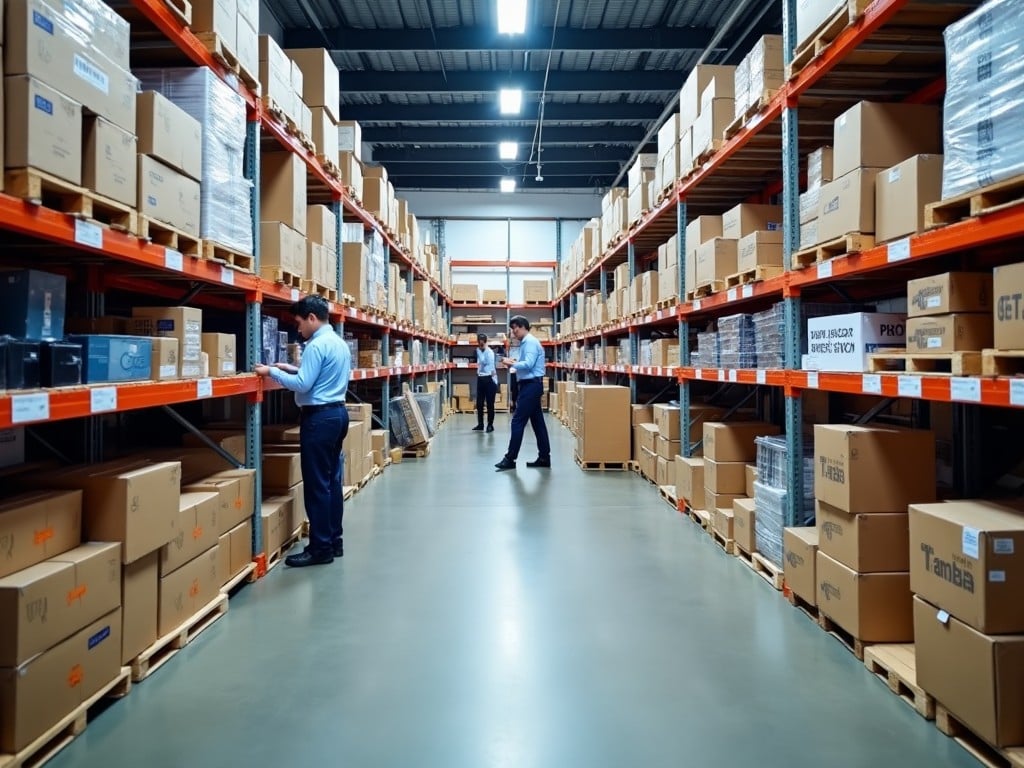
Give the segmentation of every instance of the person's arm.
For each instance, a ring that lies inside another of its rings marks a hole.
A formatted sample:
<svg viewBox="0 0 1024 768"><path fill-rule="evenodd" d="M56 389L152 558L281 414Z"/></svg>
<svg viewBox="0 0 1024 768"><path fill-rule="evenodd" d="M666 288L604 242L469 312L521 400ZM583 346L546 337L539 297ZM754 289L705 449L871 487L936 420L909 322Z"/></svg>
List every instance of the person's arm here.
<svg viewBox="0 0 1024 768"><path fill-rule="evenodd" d="M276 363L269 367L278 369L287 373L294 374L298 373L299 369L298 367L287 363Z"/></svg>
<svg viewBox="0 0 1024 768"><path fill-rule="evenodd" d="M309 344L304 352L301 364L294 374L287 372L278 367L269 368L269 376L287 389L299 393L308 393L316 383L322 368L323 354L318 344Z"/></svg>
<svg viewBox="0 0 1024 768"><path fill-rule="evenodd" d="M514 367L516 370L531 371L537 362L539 356L542 352L539 342L535 343L529 343L528 345L520 344L520 351L521 357Z"/></svg>

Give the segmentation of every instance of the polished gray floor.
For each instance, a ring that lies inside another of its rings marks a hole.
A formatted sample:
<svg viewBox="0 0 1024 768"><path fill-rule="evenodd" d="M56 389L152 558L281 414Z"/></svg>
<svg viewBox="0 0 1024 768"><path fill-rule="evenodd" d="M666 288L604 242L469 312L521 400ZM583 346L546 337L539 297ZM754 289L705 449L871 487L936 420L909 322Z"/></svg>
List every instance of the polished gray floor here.
<svg viewBox="0 0 1024 768"><path fill-rule="evenodd" d="M275 571L234 598L229 614L168 665L103 714L52 766L437 766L441 768L540 768L685 766L972 766L977 764L867 673L861 664L754 575L661 501L652 487L631 473L583 473L572 462L572 437L551 421L556 465L551 471L526 469L534 444L529 433L517 472L494 473L508 438L504 422L492 436L470 432L472 417L456 417L442 429L429 458L393 466L351 501L346 514L346 557L329 567Z"/></svg>

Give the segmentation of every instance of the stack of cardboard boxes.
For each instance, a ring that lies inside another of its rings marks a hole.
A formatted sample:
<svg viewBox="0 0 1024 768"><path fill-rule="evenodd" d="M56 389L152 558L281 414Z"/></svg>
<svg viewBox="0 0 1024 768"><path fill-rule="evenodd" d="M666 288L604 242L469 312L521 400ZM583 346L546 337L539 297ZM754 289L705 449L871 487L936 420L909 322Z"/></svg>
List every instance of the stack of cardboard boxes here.
<svg viewBox="0 0 1024 768"><path fill-rule="evenodd" d="M735 67L722 65L697 65L691 71L680 92L679 128L680 132L679 151L680 176L687 177L698 160L720 146L725 129L733 119L734 105L734 83Z"/></svg>
<svg viewBox="0 0 1024 768"><path fill-rule="evenodd" d="M908 281L907 288L908 318L906 326L907 350L920 353L946 353L981 350L992 346L994 330L992 318L992 274L959 272L940 274L932 277Z"/></svg>
<svg viewBox="0 0 1024 768"><path fill-rule="evenodd" d="M653 203L649 196L649 183L654 177L658 161L658 154L640 154L629 170L627 176L628 183L627 212L627 223L631 224L639 221L644 211L649 210Z"/></svg>
<svg viewBox="0 0 1024 768"><path fill-rule="evenodd" d="M574 418L576 439L575 457L581 463L627 463L630 458L630 391L628 387L597 385L576 385L573 405L576 413Z"/></svg>
<svg viewBox="0 0 1024 768"><path fill-rule="evenodd" d="M734 118L738 119L746 116L765 106L768 100L781 87L785 80L783 58L783 38L778 35L764 35L736 67L734 81Z"/></svg>
<svg viewBox="0 0 1024 768"><path fill-rule="evenodd" d="M322 205L312 205L307 207L307 216L306 264L303 274L306 281L313 284L304 287L311 291L327 287L334 289L337 285L338 252L336 247L337 239L337 218L331 209Z"/></svg>
<svg viewBox="0 0 1024 768"><path fill-rule="evenodd" d="M350 419L349 428L343 447L345 458L343 485L354 486L364 480L371 472L375 463L374 454L374 442L371 436L373 421L372 406L368 403L346 404Z"/></svg>
<svg viewBox="0 0 1024 768"><path fill-rule="evenodd" d="M778 428L766 423L752 421L733 423L705 421L703 425L702 446L704 456L702 469L704 509L707 511L712 528L726 541L735 540L736 533L735 516L735 502L749 497L754 478L749 465L757 459L756 437L778 434Z"/></svg>
<svg viewBox="0 0 1024 768"><path fill-rule="evenodd" d="M686 290L690 291L709 286L714 290L721 289L726 278L740 272L748 272L760 266L782 266L782 210L780 206L751 204L739 204L719 217L701 215L687 226ZM740 260L741 249L744 256Z"/></svg>

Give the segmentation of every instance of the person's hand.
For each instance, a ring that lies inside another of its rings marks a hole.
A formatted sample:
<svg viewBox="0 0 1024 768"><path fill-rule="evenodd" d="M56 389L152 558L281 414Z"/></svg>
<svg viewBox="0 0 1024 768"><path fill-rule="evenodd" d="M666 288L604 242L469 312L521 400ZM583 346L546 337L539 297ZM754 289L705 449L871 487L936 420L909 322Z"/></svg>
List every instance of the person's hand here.
<svg viewBox="0 0 1024 768"><path fill-rule="evenodd" d="M269 375L271 369L270 366L259 364L254 367L254 372L259 376L264 377Z"/></svg>

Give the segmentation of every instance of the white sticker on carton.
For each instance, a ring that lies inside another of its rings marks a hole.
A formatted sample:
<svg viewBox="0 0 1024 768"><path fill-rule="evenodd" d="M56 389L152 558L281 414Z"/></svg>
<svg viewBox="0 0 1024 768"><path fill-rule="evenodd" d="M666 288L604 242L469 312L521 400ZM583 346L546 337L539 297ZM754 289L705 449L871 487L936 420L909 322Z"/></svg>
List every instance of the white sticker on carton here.
<svg viewBox="0 0 1024 768"><path fill-rule="evenodd" d="M990 570L988 573L988 581L992 583L1006 583L1006 575L1005 571L1001 570Z"/></svg>
<svg viewBox="0 0 1024 768"><path fill-rule="evenodd" d="M925 304L927 308L937 308L941 306L942 301L942 297L938 295L927 297Z"/></svg>
<svg viewBox="0 0 1024 768"><path fill-rule="evenodd" d="M100 91L105 94L109 94L109 77L103 70L99 68L86 58L76 53L73 62L73 70L76 75Z"/></svg>
<svg viewBox="0 0 1024 768"><path fill-rule="evenodd" d="M941 348L942 344L942 337L928 337L926 345L928 349L934 349Z"/></svg>
<svg viewBox="0 0 1024 768"><path fill-rule="evenodd" d="M951 382L950 387L950 395L952 400L971 402L981 402L981 383L980 379L954 377Z"/></svg>
<svg viewBox="0 0 1024 768"><path fill-rule="evenodd" d="M890 169L888 176L888 183L892 184L900 181L901 177L901 170L898 166Z"/></svg>
<svg viewBox="0 0 1024 768"><path fill-rule="evenodd" d="M174 363L169 365L161 365L159 369L159 374L162 379L172 378L176 375L177 371L177 367Z"/></svg>
<svg viewBox="0 0 1024 768"><path fill-rule="evenodd" d="M950 614L944 610L939 610L936 616L937 620L944 625L948 624L950 618Z"/></svg>
<svg viewBox="0 0 1024 768"><path fill-rule="evenodd" d="M865 374L862 378L862 389L864 393L871 394L882 394L882 380L880 375L876 374Z"/></svg>
<svg viewBox="0 0 1024 768"><path fill-rule="evenodd" d="M973 559L979 559L980 530L970 527L964 526L962 530L962 550L964 555Z"/></svg>
<svg viewBox="0 0 1024 768"><path fill-rule="evenodd" d="M993 539L993 553L1000 555L1013 555L1015 550L1014 541L1012 538L1001 537Z"/></svg>
<svg viewBox="0 0 1024 768"><path fill-rule="evenodd" d="M918 376L900 375L898 378L898 395L901 397L922 397L922 387L921 378Z"/></svg>

